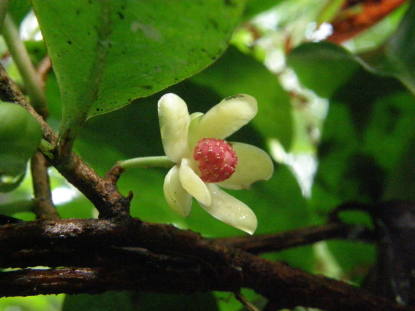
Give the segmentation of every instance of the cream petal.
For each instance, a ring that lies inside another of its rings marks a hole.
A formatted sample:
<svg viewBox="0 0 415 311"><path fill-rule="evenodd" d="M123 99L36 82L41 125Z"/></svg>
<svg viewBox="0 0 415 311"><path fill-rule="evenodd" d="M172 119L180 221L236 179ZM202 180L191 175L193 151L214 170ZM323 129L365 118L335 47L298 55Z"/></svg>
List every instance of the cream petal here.
<svg viewBox="0 0 415 311"><path fill-rule="evenodd" d="M182 217L189 216L191 209L192 202L192 198L190 194L183 188L179 178L179 168L176 164L168 173L165 178L164 183L164 194L167 202L171 209Z"/></svg>
<svg viewBox="0 0 415 311"><path fill-rule="evenodd" d="M257 227L257 219L253 211L246 205L232 196L221 190L217 185L213 184L206 184L211 194L212 198L212 204L209 206L204 205L203 203L199 202L202 207L203 208L214 217L232 226L248 233L253 234Z"/></svg>
<svg viewBox="0 0 415 311"><path fill-rule="evenodd" d="M158 113L163 147L167 157L172 161L176 163L180 161L181 158L188 154L188 130L190 119L186 103L177 95L170 93L161 97L158 103Z"/></svg>
<svg viewBox="0 0 415 311"><path fill-rule="evenodd" d="M214 138L223 139L229 136L251 121L257 112L257 102L255 98L251 96L243 94L239 94L224 99L218 104L210 109L202 118L196 130L195 135L198 141L203 138Z"/></svg>
<svg viewBox="0 0 415 311"><path fill-rule="evenodd" d="M190 121L188 133L188 143L190 152L194 152L193 151L196 146L198 142L198 140L196 136L195 138L196 131L202 118L203 118L204 114L199 112L195 112L197 113L192 113L190 116Z"/></svg>
<svg viewBox="0 0 415 311"><path fill-rule="evenodd" d="M179 173L180 181L183 187L188 193L194 197L200 202L206 205L210 205L212 201L211 195L205 183L201 179L195 172L193 168L191 167L192 163L191 159L183 158L180 166Z"/></svg>
<svg viewBox="0 0 415 311"><path fill-rule="evenodd" d="M238 158L238 162L234 174L228 179L217 184L222 187L230 189L249 189L250 185L254 182L271 178L274 170L274 165L269 155L263 150L252 145L241 143L231 143L232 146Z"/></svg>

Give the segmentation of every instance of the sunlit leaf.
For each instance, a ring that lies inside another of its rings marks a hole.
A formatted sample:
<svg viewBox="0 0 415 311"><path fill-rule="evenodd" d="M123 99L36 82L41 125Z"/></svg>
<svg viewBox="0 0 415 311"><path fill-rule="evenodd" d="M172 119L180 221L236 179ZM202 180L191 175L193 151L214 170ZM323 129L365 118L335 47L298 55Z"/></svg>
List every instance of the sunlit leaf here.
<svg viewBox="0 0 415 311"><path fill-rule="evenodd" d="M60 295L43 295L23 297L9 297L7 298L3 297L0 301L0 310L13 310L36 311L46 311L59 310L65 296L64 293Z"/></svg>
<svg viewBox="0 0 415 311"><path fill-rule="evenodd" d="M247 3L246 9L244 15L245 18L250 18L267 10L279 4L285 0L249 0Z"/></svg>

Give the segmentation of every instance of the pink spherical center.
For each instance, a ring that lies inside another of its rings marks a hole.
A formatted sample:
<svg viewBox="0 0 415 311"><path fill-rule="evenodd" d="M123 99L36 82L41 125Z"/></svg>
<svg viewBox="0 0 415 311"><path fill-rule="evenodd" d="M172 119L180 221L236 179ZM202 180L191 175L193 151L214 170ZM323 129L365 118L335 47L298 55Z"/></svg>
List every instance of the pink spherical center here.
<svg viewBox="0 0 415 311"><path fill-rule="evenodd" d="M211 138L204 138L198 142L194 150L193 157L199 164L198 166L201 173L201 179L205 182L212 183L224 181L231 177L235 170L238 160L235 152L230 144L223 140Z"/></svg>

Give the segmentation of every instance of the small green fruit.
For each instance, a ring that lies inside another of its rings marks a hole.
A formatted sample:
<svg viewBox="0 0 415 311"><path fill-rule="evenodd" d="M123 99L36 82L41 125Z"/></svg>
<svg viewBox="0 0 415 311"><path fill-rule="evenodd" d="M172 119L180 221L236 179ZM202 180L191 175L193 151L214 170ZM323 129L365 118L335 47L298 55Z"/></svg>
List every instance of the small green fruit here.
<svg viewBox="0 0 415 311"><path fill-rule="evenodd" d="M42 136L42 130L40 125L32 115L22 107L16 104L0 102L0 192L7 192L16 188L23 179L26 169L27 162L39 146Z"/></svg>

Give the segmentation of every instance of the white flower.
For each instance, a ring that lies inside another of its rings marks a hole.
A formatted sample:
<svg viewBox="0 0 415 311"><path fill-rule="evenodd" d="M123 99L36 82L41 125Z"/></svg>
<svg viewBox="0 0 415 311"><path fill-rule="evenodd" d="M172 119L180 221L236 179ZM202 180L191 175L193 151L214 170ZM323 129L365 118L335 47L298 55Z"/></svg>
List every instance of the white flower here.
<svg viewBox="0 0 415 311"><path fill-rule="evenodd" d="M240 143L228 143L223 140L248 123L257 114L257 103L254 97L241 94L226 98L209 110L206 114L196 113L189 115L187 105L181 98L174 94L166 94L158 101L158 110L162 141L166 156L176 164L166 175L164 183L164 193L169 206L177 213L182 216L189 216L193 197L198 201L202 208L216 218L232 226L251 234L256 230L257 222L255 214L248 206L222 190L218 186L230 189L248 189L251 184L257 181L269 179L273 173L273 163L269 156L262 150L251 145Z"/></svg>

